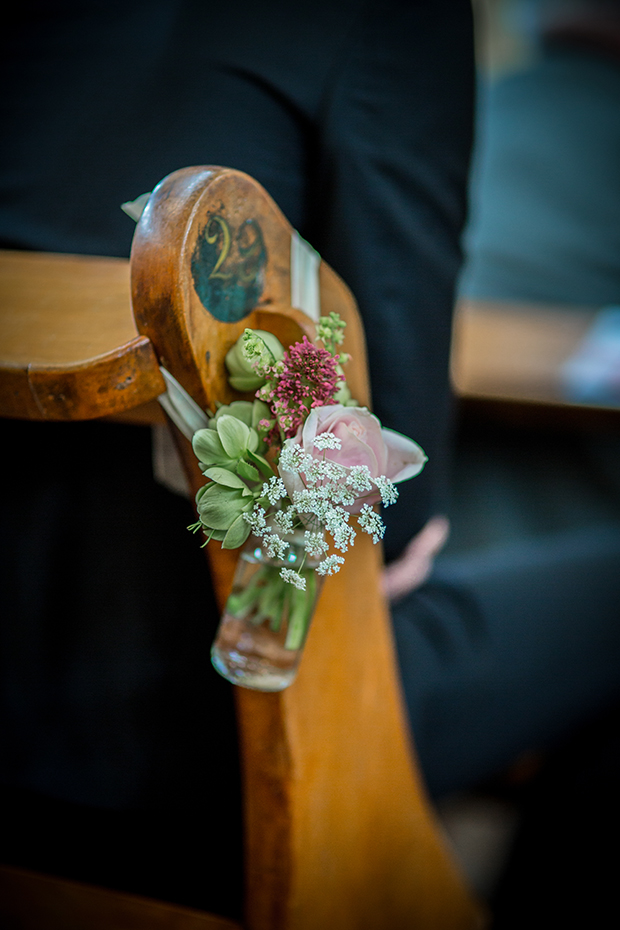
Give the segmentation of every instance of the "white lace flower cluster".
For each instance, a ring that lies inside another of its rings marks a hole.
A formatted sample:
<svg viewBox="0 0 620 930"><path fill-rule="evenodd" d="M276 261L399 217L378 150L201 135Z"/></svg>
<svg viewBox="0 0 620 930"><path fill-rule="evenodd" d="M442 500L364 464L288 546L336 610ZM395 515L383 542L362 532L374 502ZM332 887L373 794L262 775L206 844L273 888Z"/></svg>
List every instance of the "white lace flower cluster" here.
<svg viewBox="0 0 620 930"><path fill-rule="evenodd" d="M374 477L366 465L344 466L324 457L308 454L297 442L289 441L282 448L278 465L279 473L297 476L299 488L289 493L282 477L274 477L264 483L253 509L242 515L256 537L261 537L267 556L285 561L290 544L285 537L303 529L304 562L295 570L283 566L280 577L303 591L307 581L300 573L306 560L319 561L313 566L319 575L331 575L339 571L345 559L336 553L328 554L331 546L339 552L345 553L354 543L357 532L354 526L372 536L374 544L384 537L385 527L381 517L369 503L362 504L359 514L352 514L350 509L366 496L375 496L378 491L385 506L393 504L399 494L393 483L384 476ZM314 438L313 445L318 451L339 450L342 444L334 433L324 432Z"/></svg>

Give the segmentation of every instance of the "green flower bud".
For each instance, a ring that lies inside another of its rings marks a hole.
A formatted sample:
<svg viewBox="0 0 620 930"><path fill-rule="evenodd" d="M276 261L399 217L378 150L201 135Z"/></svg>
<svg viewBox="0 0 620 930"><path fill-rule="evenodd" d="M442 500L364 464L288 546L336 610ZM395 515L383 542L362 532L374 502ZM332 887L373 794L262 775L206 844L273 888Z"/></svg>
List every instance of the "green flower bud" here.
<svg viewBox="0 0 620 930"><path fill-rule="evenodd" d="M264 384L267 379L260 373L262 369L274 364L284 356L284 349L277 337L267 331L246 329L242 335L224 357L229 374L229 382L234 389L244 392L256 390Z"/></svg>
<svg viewBox="0 0 620 930"><path fill-rule="evenodd" d="M345 406L349 405L352 398L351 392L346 381L347 380L342 380L338 389L334 396L335 403ZM344 372L339 364L336 368L337 374L344 376Z"/></svg>
<svg viewBox="0 0 620 930"><path fill-rule="evenodd" d="M252 419L253 402L249 401L233 401L230 405L220 405L215 415L209 422L209 427L215 430L217 421L220 416L229 415L241 420L245 425L249 427L253 426Z"/></svg>

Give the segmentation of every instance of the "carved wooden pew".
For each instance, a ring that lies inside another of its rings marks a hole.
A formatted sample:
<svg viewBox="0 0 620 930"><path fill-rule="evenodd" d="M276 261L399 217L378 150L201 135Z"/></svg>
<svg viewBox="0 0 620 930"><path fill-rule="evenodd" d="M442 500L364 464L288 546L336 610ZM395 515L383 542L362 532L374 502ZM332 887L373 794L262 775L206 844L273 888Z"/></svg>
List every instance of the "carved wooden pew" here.
<svg viewBox="0 0 620 930"><path fill-rule="evenodd" d="M363 332L352 295L332 270L300 239L262 188L248 176L223 168L189 168L170 175L155 190L137 226L130 265L122 260L7 252L1 255L0 412L4 417L57 420L118 416L145 422L164 421L157 399L167 388L159 366L167 370L202 408L233 399L224 375L223 356L246 326L270 329L285 343L313 333L318 312L338 311L347 322L345 349L353 357L346 373L354 395L363 403L369 400ZM465 930L481 926L482 916L453 864L421 782L403 709L387 607L380 592L381 553L366 536L352 549L343 572L327 580L312 626L298 678L289 689L272 695L236 688L244 779L246 902L244 926L251 930L400 930ZM118 915L107 927L232 927L217 917L7 869L0 874L0 912L26 929L99 927L101 913ZM235 555L210 545L206 550L221 605L228 594ZM204 483L186 438L171 424L192 490ZM205 675L214 674L205 655Z"/></svg>

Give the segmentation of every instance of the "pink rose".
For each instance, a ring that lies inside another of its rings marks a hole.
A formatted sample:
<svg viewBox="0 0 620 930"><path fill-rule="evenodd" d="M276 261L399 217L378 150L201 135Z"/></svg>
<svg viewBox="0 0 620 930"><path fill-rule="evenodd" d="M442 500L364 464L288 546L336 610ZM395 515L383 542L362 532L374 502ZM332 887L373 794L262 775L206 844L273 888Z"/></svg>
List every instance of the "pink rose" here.
<svg viewBox="0 0 620 930"><path fill-rule="evenodd" d="M292 441L302 446L304 452L318 458L325 458L345 467L367 466L373 478L383 476L396 483L412 478L421 471L426 461L426 456L420 446L408 438L394 431L382 428L379 420L365 408L330 405L313 409ZM333 433L340 441L341 449L318 450L314 445L314 439L324 433ZM299 475L284 471L282 477L289 494L304 487ZM378 491L364 497L364 503L372 503L381 499ZM360 507L351 507L354 513Z"/></svg>

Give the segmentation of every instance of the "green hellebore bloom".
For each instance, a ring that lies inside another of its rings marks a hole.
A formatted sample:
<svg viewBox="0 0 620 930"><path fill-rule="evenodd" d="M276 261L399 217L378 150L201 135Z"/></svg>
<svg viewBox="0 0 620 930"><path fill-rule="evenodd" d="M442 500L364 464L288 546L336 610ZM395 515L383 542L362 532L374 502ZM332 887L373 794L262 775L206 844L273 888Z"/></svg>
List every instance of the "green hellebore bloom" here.
<svg viewBox="0 0 620 930"><path fill-rule="evenodd" d="M193 450L200 463L204 466L211 466L215 465L225 467L234 468L236 460L227 455L216 429L206 428L197 431L194 435L192 441Z"/></svg>
<svg viewBox="0 0 620 930"><path fill-rule="evenodd" d="M225 414L217 419L216 426L217 433L226 454L234 459L241 458L247 451L257 452L259 441L257 432L235 417Z"/></svg>
<svg viewBox="0 0 620 930"><path fill-rule="evenodd" d="M253 402L247 401L234 401L228 405L223 405L219 407L214 417L209 420L209 428L213 430L217 430L217 422L219 417L229 415L241 420L248 427L258 432L258 424L263 420L270 420L272 416L270 409L267 404L262 401L254 400ZM261 441L259 444L261 453L265 450L266 444Z"/></svg>
<svg viewBox="0 0 620 930"><path fill-rule="evenodd" d="M259 357L265 364L273 364L283 358L284 348L278 339L271 333L267 331L246 329L234 345L225 356L225 363L229 373L229 382L234 389L244 392L258 390L267 379L257 373L254 367L255 362ZM263 353L256 352L253 359L248 358L243 346L247 341L247 332L259 339L262 343Z"/></svg>
<svg viewBox="0 0 620 930"><path fill-rule="evenodd" d="M215 465L235 470L239 460L247 457L249 453L256 453L264 449L264 445L259 438L257 431L236 416L223 412L225 408L221 408L217 415L211 421L208 428L197 431L193 436L192 445L195 453L200 463L205 466L211 466Z"/></svg>
<svg viewBox="0 0 620 930"><path fill-rule="evenodd" d="M244 489L230 487L213 482L200 489L196 497L198 515L203 525L209 530L223 530L227 532L242 514L251 510L254 504L254 497L245 485Z"/></svg>

